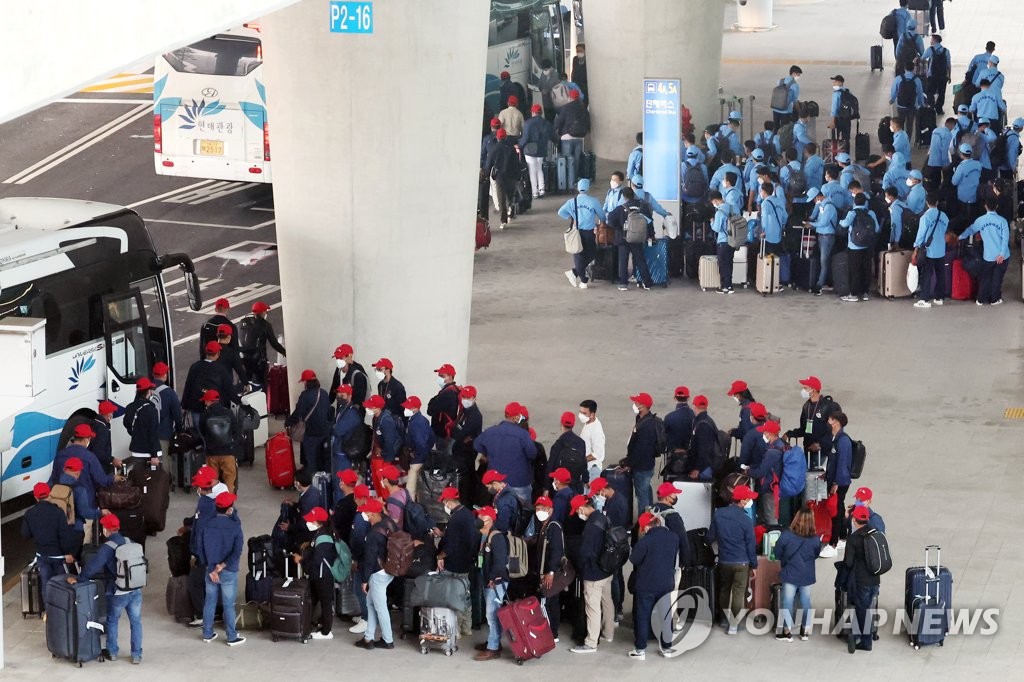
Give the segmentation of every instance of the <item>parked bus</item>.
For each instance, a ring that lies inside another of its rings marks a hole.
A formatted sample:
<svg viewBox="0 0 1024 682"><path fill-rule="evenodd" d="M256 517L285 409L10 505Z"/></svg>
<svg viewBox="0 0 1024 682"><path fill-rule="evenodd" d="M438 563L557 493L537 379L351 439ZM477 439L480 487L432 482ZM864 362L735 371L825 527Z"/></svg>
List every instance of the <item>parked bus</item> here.
<svg viewBox="0 0 1024 682"><path fill-rule="evenodd" d="M191 309L198 310L203 305L192 261L184 254L158 255L142 218L129 208L95 202L45 198L0 198L0 350L6 364L0 376L0 511L5 517L30 503L33 484L48 480L62 430L68 421L93 416L99 400L115 402L114 452L127 451L126 430L118 427L125 408L135 397L134 381L148 375L154 362L165 361L174 373L171 328L163 273L179 269Z"/></svg>
<svg viewBox="0 0 1024 682"><path fill-rule="evenodd" d="M257 26L248 26L217 35L159 56L155 61L154 82L154 160L156 173L162 175L267 183L272 182L265 89L262 66L262 46Z"/></svg>

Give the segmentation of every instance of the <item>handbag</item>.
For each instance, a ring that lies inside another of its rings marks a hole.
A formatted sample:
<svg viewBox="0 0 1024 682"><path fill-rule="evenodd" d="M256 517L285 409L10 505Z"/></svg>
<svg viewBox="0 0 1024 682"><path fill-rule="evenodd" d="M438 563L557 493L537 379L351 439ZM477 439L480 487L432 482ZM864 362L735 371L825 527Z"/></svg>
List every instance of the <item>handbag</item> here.
<svg viewBox="0 0 1024 682"><path fill-rule="evenodd" d="M560 593L568 588L574 581L576 577L575 571L571 563L567 557L563 556L559 569L554 572L551 589L541 587L540 592L543 597L548 598L556 596ZM540 567L540 571L543 572L546 558L547 542L545 542L541 556Z"/></svg>
<svg viewBox="0 0 1024 682"><path fill-rule="evenodd" d="M614 245L614 232L613 228L605 223L601 223L595 227L595 236L597 245L600 246L609 247Z"/></svg>
<svg viewBox="0 0 1024 682"><path fill-rule="evenodd" d="M574 219L564 233L565 251L569 254L573 255L581 253L583 249L581 238L577 225L578 221L578 203L576 198L574 198L574 208L575 210Z"/></svg>
<svg viewBox="0 0 1024 682"><path fill-rule="evenodd" d="M96 490L97 500L97 505L102 509L118 510L123 509L134 509L140 506L142 499L142 489L126 481L115 480L111 486Z"/></svg>
<svg viewBox="0 0 1024 682"><path fill-rule="evenodd" d="M305 417L295 424L287 428L287 432L290 439L295 442L301 443L304 439L306 428L306 422L312 415L318 404L320 396L320 392L318 391L316 400L313 406Z"/></svg>

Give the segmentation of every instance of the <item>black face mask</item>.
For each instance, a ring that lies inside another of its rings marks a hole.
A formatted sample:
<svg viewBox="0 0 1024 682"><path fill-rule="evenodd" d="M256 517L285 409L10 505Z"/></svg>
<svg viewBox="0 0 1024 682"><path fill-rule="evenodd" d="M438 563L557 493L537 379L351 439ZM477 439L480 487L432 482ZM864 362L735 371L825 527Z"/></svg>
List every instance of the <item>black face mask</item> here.
<svg viewBox="0 0 1024 682"><path fill-rule="evenodd" d="M478 518L476 518L474 522L475 526L477 530L482 530L484 527L484 523L482 519Z"/></svg>
<svg viewBox="0 0 1024 682"><path fill-rule="evenodd" d="M339 410L346 408L349 404L349 401L344 399L338 398L337 401L337 405Z"/></svg>

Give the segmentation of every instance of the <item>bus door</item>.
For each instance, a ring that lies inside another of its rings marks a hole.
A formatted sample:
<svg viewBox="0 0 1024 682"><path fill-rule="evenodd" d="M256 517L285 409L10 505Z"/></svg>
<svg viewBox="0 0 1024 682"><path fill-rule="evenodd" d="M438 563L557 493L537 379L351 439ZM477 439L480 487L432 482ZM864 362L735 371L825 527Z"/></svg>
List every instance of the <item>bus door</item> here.
<svg viewBox="0 0 1024 682"><path fill-rule="evenodd" d="M136 287L127 291L103 297L104 330L107 352L107 394L120 404L127 405L134 399L134 382L143 376L148 376L152 360L151 356L146 315L141 293Z"/></svg>

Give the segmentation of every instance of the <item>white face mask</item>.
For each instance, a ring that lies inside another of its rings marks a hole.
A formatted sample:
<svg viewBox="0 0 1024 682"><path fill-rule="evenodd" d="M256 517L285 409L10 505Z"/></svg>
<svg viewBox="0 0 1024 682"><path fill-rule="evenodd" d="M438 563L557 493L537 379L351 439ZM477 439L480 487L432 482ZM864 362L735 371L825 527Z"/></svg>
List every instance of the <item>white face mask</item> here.
<svg viewBox="0 0 1024 682"><path fill-rule="evenodd" d="M837 91L840 90L841 86L837 85L832 85L833 91Z"/></svg>
<svg viewBox="0 0 1024 682"><path fill-rule="evenodd" d="M318 526L318 524L314 522L306 522L306 526L308 530L313 531L317 530Z"/></svg>
<svg viewBox="0 0 1024 682"><path fill-rule="evenodd" d="M460 402L464 408L468 408L472 406L474 403L474 401L470 399L464 399Z"/></svg>
<svg viewBox="0 0 1024 682"><path fill-rule="evenodd" d="M810 392L808 389L804 388L802 389L801 390L801 397L805 399L805 400L810 398Z"/></svg>
<svg viewBox="0 0 1024 682"><path fill-rule="evenodd" d="M368 425L372 426L373 420L375 415L373 411L367 411L363 421Z"/></svg>
<svg viewBox="0 0 1024 682"><path fill-rule="evenodd" d="M634 403L632 406L633 413L638 415L640 410L638 405Z"/></svg>
<svg viewBox="0 0 1024 682"><path fill-rule="evenodd" d="M771 439L769 435L767 434L763 434L763 439L766 444L770 444L771 443Z"/></svg>
<svg viewBox="0 0 1024 682"><path fill-rule="evenodd" d="M912 179L908 178L906 181L906 185L909 187L914 187Z"/></svg>
<svg viewBox="0 0 1024 682"><path fill-rule="evenodd" d="M444 377L440 376L438 376L436 380L438 385L441 387L445 387L445 381Z"/></svg>
<svg viewBox="0 0 1024 682"><path fill-rule="evenodd" d="M365 522L369 522L371 520L370 519L367 513L361 513L360 515Z"/></svg>
<svg viewBox="0 0 1024 682"><path fill-rule="evenodd" d="M587 516L581 511L577 512L577 516L580 520L585 521L587 520Z"/></svg>
<svg viewBox="0 0 1024 682"><path fill-rule="evenodd" d="M589 421L589 416L579 412L578 416L579 420L584 423L588 423Z"/></svg>
<svg viewBox="0 0 1024 682"><path fill-rule="evenodd" d="M740 403L740 399L739 396L733 395L735 396L732 396L735 402L738 404Z"/></svg>
<svg viewBox="0 0 1024 682"><path fill-rule="evenodd" d="M743 506L745 509L749 508L753 506L753 500L749 499L745 501Z"/></svg>
<svg viewBox="0 0 1024 682"><path fill-rule="evenodd" d="M344 369L346 365L346 363L344 359L336 359L336 364L338 369Z"/></svg>
<svg viewBox="0 0 1024 682"><path fill-rule="evenodd" d="M378 380L382 380L386 377L384 372L379 370L375 370L375 375Z"/></svg>
<svg viewBox="0 0 1024 682"><path fill-rule="evenodd" d="M405 417L409 418L411 417L415 414L414 410L407 408L405 408L403 413Z"/></svg>
<svg viewBox="0 0 1024 682"><path fill-rule="evenodd" d="M451 515L454 509L454 508L448 505L444 505L444 510L446 514Z"/></svg>
<svg viewBox="0 0 1024 682"><path fill-rule="evenodd" d="M543 522L550 518L550 512L538 510L536 513L536 516L539 521Z"/></svg>
<svg viewBox="0 0 1024 682"><path fill-rule="evenodd" d="M617 189L621 186L621 183L613 180L609 182L609 185L612 190Z"/></svg>

